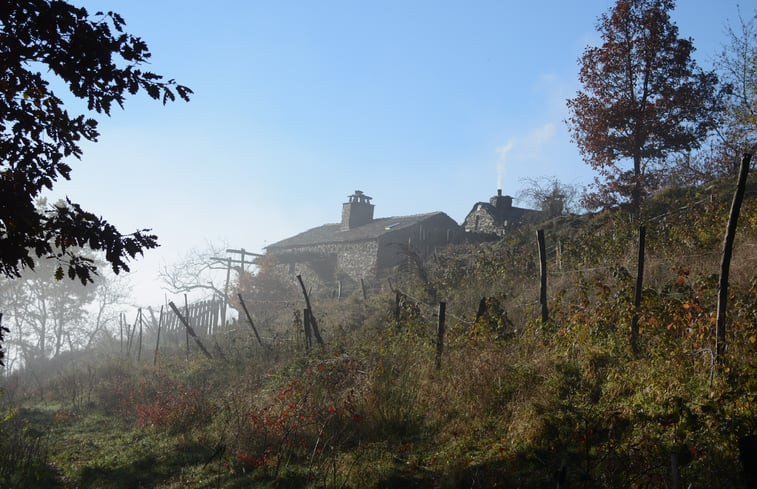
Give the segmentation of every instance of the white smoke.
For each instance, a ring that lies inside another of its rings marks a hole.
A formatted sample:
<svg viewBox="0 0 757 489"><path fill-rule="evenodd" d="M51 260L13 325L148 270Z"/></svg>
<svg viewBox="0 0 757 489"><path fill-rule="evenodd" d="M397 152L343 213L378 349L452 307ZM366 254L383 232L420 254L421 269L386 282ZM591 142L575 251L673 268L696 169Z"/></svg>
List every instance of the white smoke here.
<svg viewBox="0 0 757 489"><path fill-rule="evenodd" d="M513 140L511 139L505 145L495 148L498 154L497 165L497 189L502 189L503 180L504 176L506 163L508 154L512 149L513 145Z"/></svg>

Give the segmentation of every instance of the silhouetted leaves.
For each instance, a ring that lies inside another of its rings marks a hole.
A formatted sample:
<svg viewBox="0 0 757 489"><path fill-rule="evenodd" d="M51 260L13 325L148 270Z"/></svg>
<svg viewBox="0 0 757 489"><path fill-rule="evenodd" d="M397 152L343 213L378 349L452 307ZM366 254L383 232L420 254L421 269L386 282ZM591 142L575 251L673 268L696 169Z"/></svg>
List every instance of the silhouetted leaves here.
<svg viewBox="0 0 757 489"><path fill-rule="evenodd" d="M70 115L42 73L55 75L78 98L86 101L90 111L109 115L114 103L123 108L125 95L145 91L151 98L165 102L175 100L175 94L188 101L191 90L159 75L139 69L151 58L147 44L140 38L124 32L125 20L115 12L98 12L91 18L86 10L61 1L41 0L19 0L0 4L0 274L18 278L21 269L34 267L33 255L58 260L55 278L63 278L65 268L68 276L86 283L97 269L92 261L82 256L76 248L84 246L103 251L114 272L128 271L128 260L157 245L156 237L144 229L125 235L108 222L69 200L66 205L39 210L34 203L44 189L51 189L59 178L69 179L71 169L65 159L81 157L81 140L98 141L97 121L84 115Z"/></svg>

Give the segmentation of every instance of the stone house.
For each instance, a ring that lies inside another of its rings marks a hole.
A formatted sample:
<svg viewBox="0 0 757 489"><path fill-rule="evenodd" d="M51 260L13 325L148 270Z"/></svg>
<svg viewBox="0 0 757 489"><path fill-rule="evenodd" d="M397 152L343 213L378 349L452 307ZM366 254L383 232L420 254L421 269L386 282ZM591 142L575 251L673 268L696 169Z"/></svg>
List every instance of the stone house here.
<svg viewBox="0 0 757 489"><path fill-rule="evenodd" d="M396 217L374 218L374 205L369 197L357 189L342 206L341 222L323 225L267 246L266 253L274 258L279 274L291 277L301 273L304 280L316 289L336 290L340 286L348 291L360 285L360 279L374 279L408 259L408 249L422 256L427 256L437 248L462 241L463 231L452 218L441 212Z"/></svg>
<svg viewBox="0 0 757 489"><path fill-rule="evenodd" d="M513 198L508 195L503 195L500 188L497 195L490 198L489 202L477 202L464 220L463 227L466 232L487 235L505 236L507 230L526 222L532 222L541 218L543 213L535 210L516 207L512 205Z"/></svg>

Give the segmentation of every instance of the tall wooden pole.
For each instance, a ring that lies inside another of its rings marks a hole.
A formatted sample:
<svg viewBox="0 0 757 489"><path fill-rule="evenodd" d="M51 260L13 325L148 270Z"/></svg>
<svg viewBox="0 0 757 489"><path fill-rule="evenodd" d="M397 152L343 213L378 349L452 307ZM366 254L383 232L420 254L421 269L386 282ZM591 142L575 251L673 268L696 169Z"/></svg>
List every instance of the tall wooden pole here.
<svg viewBox="0 0 757 489"><path fill-rule="evenodd" d="M548 319L547 292L547 270L546 253L544 231L541 229L537 231L537 237L540 266L540 293L541 317L542 323L546 323Z"/></svg>
<svg viewBox="0 0 757 489"><path fill-rule="evenodd" d="M743 201L750 162L752 157L752 153L748 153L743 156L740 167L736 190L734 194L726 234L724 240L718 294L717 318L716 323L716 357L717 361L722 361L722 356L724 352L726 343L726 319L729 271L740 208Z"/></svg>
<svg viewBox="0 0 757 489"><path fill-rule="evenodd" d="M446 303L444 302L439 302L438 317L437 332L436 345L436 349L435 368L440 370L441 366L441 360L443 349L445 329Z"/></svg>

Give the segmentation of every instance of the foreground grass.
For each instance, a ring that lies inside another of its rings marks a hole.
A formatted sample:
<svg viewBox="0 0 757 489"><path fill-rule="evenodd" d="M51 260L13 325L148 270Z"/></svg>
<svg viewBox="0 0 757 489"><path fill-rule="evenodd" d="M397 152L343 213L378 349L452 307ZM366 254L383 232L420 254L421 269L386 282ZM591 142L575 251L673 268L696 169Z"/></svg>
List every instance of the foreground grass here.
<svg viewBox="0 0 757 489"><path fill-rule="evenodd" d="M525 489L553 488L561 472L574 488L612 488L673 487L671 463L677 460L680 487L745 488L737 447L739 438L757 433L757 252L757 204L747 201L734 262L730 294L726 353L718 364L711 363L717 293L718 248L728 200L706 199L693 212L672 215L648 233L650 258L639 319L639 353L631 352L629 336L634 280L628 264L635 262L635 228L621 215L604 214L586 225L563 227L555 220L553 236L563 236L565 273L551 283L550 320L544 325L529 305L539 278L534 272L530 229L501 242L439 252L423 274L393 281L408 295L401 310L394 310L395 296L387 290L344 301L318 300L319 318L328 347L308 353L287 343L266 350L255 347L246 328L218 339L227 360L184 359L183 351L163 355L157 367L118 356L94 360L7 391L23 409L1 424L7 447L21 446L29 464L13 460L29 478L8 487L302 488L337 489L518 487ZM448 301L448 322L441 368L435 369L435 303L441 296ZM472 318L483 296L488 306L476 321ZM34 442L42 433L46 451Z"/></svg>

